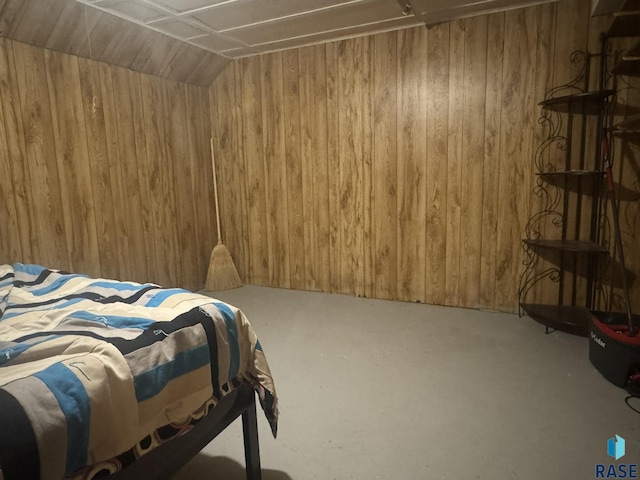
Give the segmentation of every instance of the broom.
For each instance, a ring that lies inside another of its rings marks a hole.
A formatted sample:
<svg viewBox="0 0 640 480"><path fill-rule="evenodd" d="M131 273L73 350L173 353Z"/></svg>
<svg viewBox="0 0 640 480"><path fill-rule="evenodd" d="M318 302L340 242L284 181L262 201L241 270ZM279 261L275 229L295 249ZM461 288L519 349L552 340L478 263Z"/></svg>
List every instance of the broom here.
<svg viewBox="0 0 640 480"><path fill-rule="evenodd" d="M217 186L216 172L213 147L213 140L210 138L213 175L214 196L217 228L217 244L214 248L211 254L209 268L205 286L205 290L210 291L216 291L230 289L242 286L242 282L238 274L229 251L222 241L221 234L219 208Z"/></svg>

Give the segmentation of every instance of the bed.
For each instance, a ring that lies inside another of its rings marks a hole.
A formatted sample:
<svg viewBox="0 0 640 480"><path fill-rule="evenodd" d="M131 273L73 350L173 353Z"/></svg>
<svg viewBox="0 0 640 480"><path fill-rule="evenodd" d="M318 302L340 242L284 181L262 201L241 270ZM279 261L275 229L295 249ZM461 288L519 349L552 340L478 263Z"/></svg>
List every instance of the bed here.
<svg viewBox="0 0 640 480"><path fill-rule="evenodd" d="M157 285L113 281L18 263L0 266L0 479L87 480L109 476L110 480L168 478L235 419L242 416L248 479L260 479L256 413L256 395L275 438L278 418L277 397L269 367L255 332L241 310L209 297L180 289L166 289Z"/></svg>

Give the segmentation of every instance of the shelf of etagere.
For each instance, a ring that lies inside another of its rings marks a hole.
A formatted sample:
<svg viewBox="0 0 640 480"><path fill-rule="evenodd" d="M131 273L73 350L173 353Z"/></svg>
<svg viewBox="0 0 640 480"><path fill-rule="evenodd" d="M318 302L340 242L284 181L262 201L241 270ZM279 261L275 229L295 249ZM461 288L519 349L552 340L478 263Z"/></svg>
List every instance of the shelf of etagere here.
<svg viewBox="0 0 640 480"><path fill-rule="evenodd" d="M612 68L611 73L615 75L640 76L640 56L630 57L632 56L623 56L621 60Z"/></svg>
<svg viewBox="0 0 640 480"><path fill-rule="evenodd" d="M526 244L532 247L576 253L589 254L603 254L608 253L608 249L591 241L570 240L562 239L555 240L549 239L523 239L522 241Z"/></svg>
<svg viewBox="0 0 640 480"><path fill-rule="evenodd" d="M545 326L554 330L558 330L577 335L584 336L588 336L589 330L589 321L591 317L590 311L585 307L557 305L523 303L519 305L529 317Z"/></svg>
<svg viewBox="0 0 640 480"><path fill-rule="evenodd" d="M640 10L630 10L626 11L614 12L614 19L607 33L607 37L627 37L640 35Z"/></svg>
<svg viewBox="0 0 640 480"><path fill-rule="evenodd" d="M615 93L613 89L593 91L548 98L540 102L539 105L545 107L561 112L566 112L570 110L576 113L597 114L601 112L602 108L602 102L607 98Z"/></svg>
<svg viewBox="0 0 640 480"><path fill-rule="evenodd" d="M559 171L541 172L535 174L543 178L572 177L602 177L605 175L605 171L584 170L567 170L563 171Z"/></svg>
<svg viewBox="0 0 640 480"><path fill-rule="evenodd" d="M614 133L636 133L640 132L640 114L637 114L629 116L622 121L612 126L609 130Z"/></svg>
<svg viewBox="0 0 640 480"><path fill-rule="evenodd" d="M539 177L546 183L567 190L579 191L584 195L595 195L599 194L598 188L605 176L605 172L601 171L579 169L552 171L535 173Z"/></svg>

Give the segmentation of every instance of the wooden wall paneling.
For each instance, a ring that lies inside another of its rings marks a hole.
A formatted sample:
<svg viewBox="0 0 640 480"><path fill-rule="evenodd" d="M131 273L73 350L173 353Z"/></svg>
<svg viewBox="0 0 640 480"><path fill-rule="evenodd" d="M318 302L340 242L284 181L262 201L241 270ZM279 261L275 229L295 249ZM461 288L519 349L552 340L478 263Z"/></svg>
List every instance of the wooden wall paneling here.
<svg viewBox="0 0 640 480"><path fill-rule="evenodd" d="M313 47L304 47L298 51L299 57L299 77L300 81L299 96L300 124L300 150L302 185L302 203L304 256L304 289L314 291L319 289L318 282L318 272L316 268L317 248L316 235L320 235L321 231L316 232L316 224L319 220L316 215L316 209L314 205L316 198L314 184L315 180L314 173L315 153L313 147L313 138L317 135L312 120L315 109L312 80L314 76L313 67Z"/></svg>
<svg viewBox="0 0 640 480"><path fill-rule="evenodd" d="M313 107L309 112L309 120L311 127L311 151L313 152L311 165L313 184L314 223L315 239L315 249L314 268L316 273L315 282L317 288L322 291L330 291L331 285L331 271L327 266L331 265L331 253L330 192L331 186L334 182L334 171L330 170L328 133L329 129L327 83L327 48L323 45L311 47L310 67L313 73L310 79L310 97Z"/></svg>
<svg viewBox="0 0 640 480"><path fill-rule="evenodd" d="M148 268L147 275L148 281L161 284L164 278L157 273L156 251L160 248L157 245L159 240L155 223L154 206L156 199L152 192L149 180L151 176L157 177L157 173L149 160L149 156L154 155L148 151L147 135L151 135L146 119L145 107L142 96L144 89L149 87L142 85L142 77L134 72L127 70L129 86L131 92L132 118L134 133L135 154L137 167L137 177L140 191L141 223L138 228L141 228L144 245L144 252L146 264Z"/></svg>
<svg viewBox="0 0 640 480"><path fill-rule="evenodd" d="M162 157L161 143L164 139L164 132L159 132L161 119L157 110L160 101L160 93L157 89L157 83L150 78L140 76L136 80L139 86L137 101L140 112L133 113L141 115L144 132L140 140L145 142L143 153L139 158L139 180L145 192L146 208L143 214L146 220L145 229L145 239L152 248L150 259L152 267L152 282L167 287L170 280L169 265L175 259L165 258L172 235L167 232L163 216L164 206L164 200L159 197L166 192L162 192L160 165Z"/></svg>
<svg viewBox="0 0 640 480"><path fill-rule="evenodd" d="M25 253L25 239L31 246L31 256L25 261L46 263L54 268L68 268L70 264L69 254L67 246L67 228L64 216L54 137L44 56L43 51L17 42L12 42L13 56L15 64L15 80L17 88L12 88L14 97L13 108L20 106L21 112L13 110L16 120L19 118L22 125L18 130L18 138L9 147L16 153L21 151L21 145L24 140L24 154L16 159L16 166L23 166L24 175L17 177L16 172L22 169L14 170L14 182L25 182L18 189L24 189L17 206L19 217L29 219L30 226L28 239L22 238L23 253Z"/></svg>
<svg viewBox="0 0 640 480"><path fill-rule="evenodd" d="M244 257L243 244L243 237L244 223L246 219L246 213L243 208L245 194L242 175L244 161L242 153L242 138L238 135L242 134L242 125L238 118L239 112L236 107L236 99L238 86L234 68L228 68L223 72L230 72L230 80L228 92L228 100L231 104L230 112L233 117L235 127L229 133L228 143L233 146L225 163L227 180L227 190L231 190L227 193L227 216L231 218L226 221L227 228L233 239L234 257L238 266Z"/></svg>
<svg viewBox="0 0 640 480"><path fill-rule="evenodd" d="M206 55L197 63L192 66L187 70L190 73L181 80L191 84L203 86L210 86L221 72L229 65L231 64L231 60L221 56L206 51Z"/></svg>
<svg viewBox="0 0 640 480"><path fill-rule="evenodd" d="M174 46L171 38L159 34L152 42L150 38L145 38L137 54L131 63L130 68L137 71L143 71L152 75L159 76L165 61L166 56L173 54L172 50Z"/></svg>
<svg viewBox="0 0 640 480"><path fill-rule="evenodd" d="M190 118L187 106L186 91L188 87L184 84L172 83L168 85L168 102L166 106L170 112L166 117L170 120L172 155L167 158L167 163L173 164L173 184L169 183L169 188L175 190L175 230L178 243L173 246L176 252L176 264L178 275L178 284L189 289L200 289L199 274L199 263L204 263L199 257L197 247L197 237L195 225L197 217L192 200L193 193L192 184L192 148L188 130Z"/></svg>
<svg viewBox="0 0 640 480"><path fill-rule="evenodd" d="M218 191L221 201L222 234L222 239L228 247L241 276L245 272L240 260L244 258L243 243L243 188L240 165L243 156L237 154L241 147L242 139L238 137L237 132L242 132L238 127L238 120L235 106L236 100L236 81L234 69L230 68L224 71L215 82L215 90L212 90L211 101L216 107L212 121L217 123L217 140L214 140L214 148L216 152L216 165L218 173ZM232 117L230 122L221 121L218 117L219 112Z"/></svg>
<svg viewBox="0 0 640 480"><path fill-rule="evenodd" d="M28 261L32 256L32 246L30 239L36 236L31 233L38 229L32 222L29 206L32 204L31 193L27 188L29 172L24 161L24 137L20 120L20 97L17 91L13 53L10 42L0 38L0 88L4 93L0 97L0 166L0 197L4 200L3 207L0 212L0 224L5 226L0 241L0 263L11 263L17 261Z"/></svg>
<svg viewBox="0 0 640 480"><path fill-rule="evenodd" d="M237 232L238 252L236 256L237 261L236 265L240 274L241 278L245 278L246 274L249 270L250 259L249 254L249 230L247 206L248 202L247 168L245 163L243 114L242 99L242 65L238 62L230 63L228 69L233 71L234 92L233 103L234 138L237 145L232 162L229 167L234 176L234 184L238 190L236 194L238 205L234 205L234 217L231 221L236 225Z"/></svg>
<svg viewBox="0 0 640 480"><path fill-rule="evenodd" d="M17 24L22 14L21 11L27 7L26 3L18 0L5 0L2 7L0 19L0 29L3 33L3 38L11 38L10 34L14 33L17 27Z"/></svg>
<svg viewBox="0 0 640 480"><path fill-rule="evenodd" d="M203 111L202 105L210 105L213 98L206 90L197 88L186 88L186 107L188 116L187 127L187 134L189 139L191 183L191 196L192 207L195 217L194 225L196 246L197 274L194 280L197 290L203 288L205 284L212 250L215 244L215 227L210 146L210 138L214 129L214 123L210 113Z"/></svg>
<svg viewBox="0 0 640 480"><path fill-rule="evenodd" d="M161 97L162 117L164 124L165 139L163 143L163 152L162 173L163 185L167 192L165 196L168 206L164 214L173 234L169 249L175 259L176 274L172 278L173 286L184 285L187 280L183 275L187 273L193 274L186 265L182 265L182 253L190 246L183 244L180 229L181 225L189 229L188 220L183 217L193 214L190 208L190 203L186 206L180 203L181 195L175 183L180 175L179 169L185 167L184 148L185 125L187 121L186 110L184 106L184 96L179 91L174 93L176 82L161 82ZM183 178L182 185L188 188L188 182ZM175 125L176 121L182 125Z"/></svg>
<svg viewBox="0 0 640 480"><path fill-rule="evenodd" d="M640 146L633 136L617 137L612 143L614 161L613 166L614 180L618 186L616 196L619 201L619 216L622 240L632 313L637 315L640 311L640 254L638 246L640 242ZM617 101L621 103L626 115L632 115L637 113L640 106L640 80L636 77L625 77L617 79L621 88ZM615 286L612 290L611 297L611 303L619 311L626 311L626 306L622 284L622 270L617 252L613 262L611 276L615 281ZM608 238L612 260L614 255L615 235L612 218L610 217L610 226ZM607 205L607 214L612 215L611 200Z"/></svg>
<svg viewBox="0 0 640 480"><path fill-rule="evenodd" d="M210 88L211 93L209 98L210 114L212 151L209 156L213 155L216 165L216 171L218 187L218 193L219 207L224 210L220 212L221 218L221 230L226 223L223 219L227 218L232 215L232 212L226 213L226 199L221 198L228 189L223 186L227 180L226 175L222 176L222 169L229 160L230 152L233 147L233 143L229 138L233 133L237 127L236 123L232 120L223 120L219 119L219 114L229 117L231 112L228 100L229 77L229 72L223 72L215 81ZM218 240L217 236L217 224L214 223L215 244ZM223 240L227 237L226 227L224 232L221 236ZM215 203L214 205L214 217L215 215ZM223 100L226 95L227 100ZM228 238L226 241L228 246Z"/></svg>
<svg viewBox="0 0 640 480"><path fill-rule="evenodd" d="M95 35L105 35L106 37L103 45L101 49L103 57L99 57L100 61L129 68L134 61L143 42L145 32L134 25L116 18L110 18L106 16L101 16L99 22L91 32L91 38L93 39ZM117 35L109 36L109 32L115 28L119 31Z"/></svg>
<svg viewBox="0 0 640 480"><path fill-rule="evenodd" d="M77 57L44 50L53 129L55 136L55 150L57 159L63 209L67 238L67 247L72 270L94 276L100 276L101 263L98 251L98 243L96 225L96 214L93 198L92 172L88 157L87 137L77 125L85 125Z"/></svg>
<svg viewBox="0 0 640 480"><path fill-rule="evenodd" d="M120 156L120 134L118 127L118 113L116 105L116 99L121 93L115 94L116 90L113 81L113 71L117 67L112 67L103 63L94 63L94 68L98 68L100 82L99 86L101 95L104 120L104 133L107 151L105 168L109 171L111 191L105 193L111 196L113 204L114 224L110 226L111 234L117 246L116 254L118 278L125 280L131 279L135 273L132 269L131 258L131 250L132 232L128 227L127 219L128 211L132 206L129 202L131 197L135 196L139 199L138 189L134 192L128 191L126 187L121 164L133 161L125 156ZM121 160L127 158L127 162Z"/></svg>
<svg viewBox="0 0 640 480"><path fill-rule="evenodd" d="M0 108L0 198L4 199L0 207L0 225L2 225L2 233L0 236L0 264L11 263L20 259L23 257L20 242L20 234L18 224L12 171L7 144L7 137L5 125L9 123L4 120L3 108Z"/></svg>
<svg viewBox="0 0 640 480"><path fill-rule="evenodd" d="M226 58L198 48L191 45L183 45L179 52L167 66L165 71L167 77L177 81L205 87L209 87L221 72L232 62Z"/></svg>
<svg viewBox="0 0 640 480"><path fill-rule="evenodd" d="M464 110L462 156L460 231L461 254L460 263L460 285L459 302L461 306L474 308L481 306L480 299L482 240L482 216L484 200L483 191L483 180L486 103L485 99L487 79L488 33L488 16L471 17L465 20L464 87Z"/></svg>
<svg viewBox="0 0 640 480"><path fill-rule="evenodd" d="M629 253L626 257L628 264L627 269L634 274L630 276L630 292L632 311L636 313L640 312L640 248L637 247L640 243L640 145L636 142L630 142L625 149L625 159L620 162L624 168L621 185L626 188L629 193L621 210L626 226L623 238L624 246ZM630 105L635 106L636 110L640 108L640 80L636 77L627 77L631 87L627 100Z"/></svg>
<svg viewBox="0 0 640 480"><path fill-rule="evenodd" d="M99 276L190 287L199 287L212 245L210 228L201 241L195 226L196 221L210 224L210 201L203 210L195 209L191 151L202 157L208 154L209 119L207 90L176 83L84 59L3 39L0 43L0 80L5 94L0 100L0 130L10 171L3 177L13 179L11 192L2 187L2 214L9 226L13 219L20 249L7 244L12 237L3 234L0 255L8 261L23 261ZM201 262L198 248L206 243L207 257ZM207 196L210 183L200 190ZM196 126L190 134L190 122ZM200 171L204 165L195 163Z"/></svg>
<svg viewBox="0 0 640 480"><path fill-rule="evenodd" d="M535 9L531 8L505 12L505 39L502 114L503 133L500 147L499 182L500 196L498 208L499 218L502 223L498 237L498 256L496 271L496 308L508 310L513 309L515 288L518 283L522 267L521 263L522 255L521 241L529 213L529 191L522 186L532 186L530 153L532 149L534 119L531 112L538 100L535 96L535 78L530 66L535 64L536 56L536 32Z"/></svg>
<svg viewBox="0 0 640 480"><path fill-rule="evenodd" d="M341 163L339 137L340 128L338 114L339 110L338 59L338 42L326 44L326 89L327 103L327 145L329 181L329 222L330 244L330 287L332 292L342 292L341 257L341 243L342 239L341 230Z"/></svg>
<svg viewBox="0 0 640 480"><path fill-rule="evenodd" d="M585 50L588 45L588 23L584 20L589 18L588 11L589 7L588 3L580 0L569 0L556 3L556 15L555 42L556 46L555 55L553 66L554 72L553 85L558 86L566 84L574 79L577 73L576 66L572 65L569 60L571 53L577 50ZM585 28L575 28L576 25L580 25Z"/></svg>
<svg viewBox="0 0 640 480"><path fill-rule="evenodd" d="M249 241L247 202L248 186L246 181L247 177L244 149L245 144L243 134L243 120L241 98L242 100L242 75L241 64L238 62L230 64L230 69L233 69L234 75L234 84L235 88L233 102L233 121L236 126L236 138L237 148L233 162L233 171L237 173L238 197L240 204L239 208L236 208L236 217L233 221L239 225L240 238L237 240L241 243L239 252L238 267L243 274L249 271L249 265L250 261L249 252Z"/></svg>
<svg viewBox="0 0 640 480"><path fill-rule="evenodd" d="M374 252L374 268L371 280L375 284L374 294L375 298L397 299L398 258L397 247L397 191L398 187L396 154L397 150L397 92L398 88L397 67L397 32L391 32L374 36L373 71L373 81L371 97L375 99L373 114L373 205L372 240Z"/></svg>
<svg viewBox="0 0 640 480"><path fill-rule="evenodd" d="M503 55L505 18L503 12L488 16L487 37L487 74L485 91L484 158L482 173L483 190L482 203L482 211L479 302L486 308L494 308L495 302L495 282L497 254L497 239L499 227L501 223L498 216L498 205L500 192L498 184L500 161L502 91L503 69L504 60Z"/></svg>
<svg viewBox="0 0 640 480"><path fill-rule="evenodd" d="M178 106L172 105L172 99L171 90L174 82L157 81L161 100L157 107L161 108L158 113L163 134L161 145L162 149L162 160L160 166L162 190L166 192L163 198L164 204L164 210L161 214L166 228L168 241L165 246L168 255L173 256L175 271L171 273L171 282L166 285L175 286L183 284L182 272L180 266L181 261L180 254L181 247L179 227L181 222L177 221L180 210L178 202L178 193L175 186L176 170L180 166L176 160L178 156L176 149L176 139L173 134L172 121L176 120L186 124L185 111Z"/></svg>
<svg viewBox="0 0 640 480"><path fill-rule="evenodd" d="M225 161L228 176L239 175L247 187L244 201L248 219L245 236L250 283L260 283L258 271L268 269L260 284L293 286L296 282L297 247L304 246L302 288L513 311L517 309L517 286L523 266L522 240L529 217L542 203L534 194L533 155L547 132L537 123L541 96L561 78L571 79L574 67L567 66L569 55L588 36L572 33L565 40L560 33L588 11L575 15L572 5L552 4L446 23L429 29L381 34L365 39L353 39L235 62L227 80L237 79L235 102L225 101L217 116L221 131L243 137L231 150L246 160L244 167ZM544 223L542 231L551 238L555 232ZM548 157L551 163L561 161L561 152ZM295 231L297 215L302 215L302 229ZM399 262L418 267L415 274ZM277 258L277 245L287 245L279 251L285 256ZM415 281L408 281L400 275L416 275ZM290 263L283 272L281 258ZM299 157L299 164L291 164L293 157ZM299 126L292 124L299 115Z"/></svg>
<svg viewBox="0 0 640 480"><path fill-rule="evenodd" d="M199 62L190 68L191 73L184 79L187 83L204 86L208 85L212 87L219 74L223 72L227 66L235 65L239 64L239 61L232 63L230 59L221 59L223 60L212 64L212 58L206 55L201 58Z"/></svg>
<svg viewBox="0 0 640 480"><path fill-rule="evenodd" d="M0 12L0 30L6 37L32 45L125 67L149 74L208 87L219 73L230 62L226 58L114 16L77 2L66 0L7 0Z"/></svg>
<svg viewBox="0 0 640 480"><path fill-rule="evenodd" d="M363 137L362 86L363 66L362 62L363 50L362 38L338 43L338 78L339 106L338 114L340 167L339 174L340 196L340 241L341 293L360 296L364 295L363 235L363 151L362 147Z"/></svg>
<svg viewBox="0 0 640 480"><path fill-rule="evenodd" d="M458 305L460 292L460 245L461 201L462 152L463 136L462 132L464 88L464 45L465 25L464 20L458 20L450 23L449 68L449 97L447 167L447 223L445 267L446 271L445 304L450 305Z"/></svg>
<svg viewBox="0 0 640 480"><path fill-rule="evenodd" d="M397 230L399 299L407 301L424 301L426 289L424 274L426 270L425 244L426 224L426 120L426 100L425 81L426 75L424 61L426 57L426 29L407 29L398 33L398 119L397 154L398 198Z"/></svg>
<svg viewBox="0 0 640 480"><path fill-rule="evenodd" d="M98 59L102 61L109 60L116 64L129 67L133 62L142 45L141 40L142 36L131 38L129 36L132 29L131 23L121 18L82 5L82 10L78 9L76 13L80 18L80 22L83 27L73 45L82 45L77 55ZM93 22L85 26L85 13L87 21ZM124 44L125 40L129 44Z"/></svg>
<svg viewBox="0 0 640 480"><path fill-rule="evenodd" d="M77 2L73 2L63 1L63 9L59 17L56 22L55 26L41 45L45 48L74 55L80 55L86 50L85 57L89 57L88 44L89 37L99 19L104 18L96 9L90 8Z"/></svg>
<svg viewBox="0 0 640 480"><path fill-rule="evenodd" d="M206 51L197 48L193 48L189 44L174 42L164 54L163 59L158 68L158 76L180 82L181 68L188 64L197 64L202 57L206 55Z"/></svg>
<svg viewBox="0 0 640 480"><path fill-rule="evenodd" d="M283 117L285 140L286 195L287 193L290 281L290 287L296 289L305 289L305 255L313 252L307 252L305 242L305 224L313 220L304 217L303 178L303 165L301 155L301 117L300 94L301 87L299 57L299 50L285 50L282 57L284 102L283 107Z"/></svg>
<svg viewBox="0 0 640 480"><path fill-rule="evenodd" d="M141 88L145 119L146 120L147 164L149 168L144 174L142 178L148 182L149 186L153 223L155 227L153 234L156 239L155 244L155 270L159 280L159 284L167 287L173 286L178 273L176 264L177 260L174 249L176 232L174 220L176 216L175 205L175 191L171 188L173 172L173 163L167 160L171 158L170 129L166 122L169 117L170 110L165 100L167 84L156 77L146 76L141 76Z"/></svg>
<svg viewBox="0 0 640 480"><path fill-rule="evenodd" d="M114 229L115 223L115 211L112 192L111 170L106 133L104 111L104 99L101 88L100 73L96 63L82 58L78 58L80 88L88 154L83 160L89 163L90 178L93 196L92 202L94 206L98 253L102 264L101 275L111 278L117 278L120 271L118 252L123 249L118 243L119 237Z"/></svg>
<svg viewBox="0 0 640 480"><path fill-rule="evenodd" d="M449 69L449 37L450 27L447 22L427 29L427 54L428 64L426 80L427 97L426 102L426 143L427 147L426 194L427 209L426 242L426 268L425 272L426 294L425 301L434 304L446 304L446 264L447 220L447 169L445 161L448 157Z"/></svg>
<svg viewBox="0 0 640 480"><path fill-rule="evenodd" d="M36 4L22 1L23 6L20 10L20 15L19 20L14 23L14 32L8 34L19 36L20 40L31 45L43 45L53 30L61 14L65 4L64 0L41 0Z"/></svg>
<svg viewBox="0 0 640 480"><path fill-rule="evenodd" d="M248 208L248 230L251 241L249 254L251 259L249 275L247 281L260 285L270 285L270 266L271 258L269 254L267 221L264 219L269 219L267 206L266 181L266 173L262 119L263 119L261 72L260 56L241 60L242 70L243 114L242 118L245 159L248 183L247 192Z"/></svg>
<svg viewBox="0 0 640 480"><path fill-rule="evenodd" d="M234 98L233 88L234 80L232 70L227 70L219 76L214 84L215 88L210 96L210 105L212 105L212 118L213 146L216 164L216 171L218 187L218 196L220 204L220 216L227 221L221 221L221 239L216 238L216 242L223 241L230 250L230 254L238 253L235 237L236 220L235 208L231 199L231 190L236 187L232 184L230 169L234 167L232 156L237 150L237 144L234 140L234 136L237 126L233 119L229 122L220 121L218 116L221 111L226 115L232 115ZM214 233L217 238L217 224L214 222ZM214 216L215 214L215 202L214 204Z"/></svg>
<svg viewBox="0 0 640 480"><path fill-rule="evenodd" d="M268 215L267 229L268 235L270 285L275 287L290 288L290 255L289 242L287 181L286 162L285 131L283 105L284 94L283 90L282 61L282 51L271 55L260 57L262 92L262 115L263 137L265 157L265 180L268 187L266 192Z"/></svg>
<svg viewBox="0 0 640 480"><path fill-rule="evenodd" d="M373 66L374 40L372 36L362 36L363 46L362 60L363 64L362 109L363 133L363 205L362 209L363 221L363 268L364 296L373 298L375 286L373 278L374 264L374 252L372 226L375 213L373 205L373 112L376 99L373 95Z"/></svg>
<svg viewBox="0 0 640 480"><path fill-rule="evenodd" d="M98 12L98 17L90 31L90 36L84 43L81 54L85 56L89 55L102 61L112 64L130 68L145 43L145 32L136 25L114 16ZM91 53L89 49L89 38L91 45ZM93 9L89 9L89 15Z"/></svg>
<svg viewBox="0 0 640 480"><path fill-rule="evenodd" d="M34 8L29 2L18 0L7 0L2 9L0 19L0 30L5 38L14 38L17 36L26 36L27 40L34 32L24 24L23 19L46 12L46 9L39 10Z"/></svg>
<svg viewBox="0 0 640 480"><path fill-rule="evenodd" d="M144 161L142 156L147 154L144 145L144 118L140 104L138 76L132 72L120 67L113 67L111 74L113 92L117 92L113 97L115 120L112 128L110 122L106 123L110 133L114 128L117 133L117 154L110 157L117 160L117 171L121 179L122 189L126 194L124 202L124 216L126 228L126 244L129 251L131 270L130 280L143 282L150 281L154 263L152 259L154 253L153 238L146 233L150 231L149 198L146 184L141 182L139 172L143 169ZM115 138L109 133L109 138Z"/></svg>
<svg viewBox="0 0 640 480"><path fill-rule="evenodd" d="M536 52L535 91L534 95L535 101L540 102L553 86L553 61L555 54L555 37L553 33L556 28L556 4L546 4L537 7L537 34L538 42ZM530 157L532 174L536 172L534 163L537 154L543 156L543 166L549 162L549 149L539 152L539 148L549 136L549 126L536 121L534 125L532 149ZM538 302L545 304L553 304L557 302L557 294L554 290L549 288L548 279L537 283L533 290L525 301L531 302L533 297ZM533 191L538 182L543 182L537 177L533 175L529 218L530 218L548 208L548 197L541 192L537 193ZM536 256L536 272L546 271L555 267L545 256ZM546 215L535 223L535 231L544 238L547 238L546 227L550 217ZM537 105L531 110L537 121L541 114L541 108ZM542 184L547 192L550 187L548 184Z"/></svg>

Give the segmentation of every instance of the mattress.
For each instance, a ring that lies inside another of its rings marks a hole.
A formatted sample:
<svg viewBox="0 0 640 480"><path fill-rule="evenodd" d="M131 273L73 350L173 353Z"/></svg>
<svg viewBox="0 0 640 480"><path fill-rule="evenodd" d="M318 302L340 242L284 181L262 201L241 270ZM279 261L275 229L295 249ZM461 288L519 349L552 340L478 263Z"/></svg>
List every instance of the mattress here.
<svg viewBox="0 0 640 480"><path fill-rule="evenodd" d="M151 434L176 425L186 425L244 382L250 383L257 392L263 410L275 437L278 417L276 392L268 364L257 336L243 313L233 306L187 290L162 288L158 285L100 279L45 268L41 266L17 264L0 266L0 468L7 480L12 478L7 465L22 465L19 477L36 476L46 480L77 476L100 464L139 447Z"/></svg>

